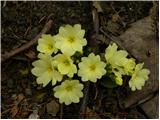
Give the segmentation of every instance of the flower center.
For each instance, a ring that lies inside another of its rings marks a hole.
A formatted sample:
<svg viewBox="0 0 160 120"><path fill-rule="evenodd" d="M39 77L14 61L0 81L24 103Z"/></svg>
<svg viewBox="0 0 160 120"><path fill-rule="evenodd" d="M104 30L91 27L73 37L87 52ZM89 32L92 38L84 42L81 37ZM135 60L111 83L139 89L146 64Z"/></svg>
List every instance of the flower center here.
<svg viewBox="0 0 160 120"><path fill-rule="evenodd" d="M75 41L75 37L71 36L68 38L68 42L73 43Z"/></svg>
<svg viewBox="0 0 160 120"><path fill-rule="evenodd" d="M50 50L54 48L53 47L52 45L48 45L48 49Z"/></svg>
<svg viewBox="0 0 160 120"><path fill-rule="evenodd" d="M90 68L90 71L95 71L96 67L95 65L92 65L88 68Z"/></svg>
<svg viewBox="0 0 160 120"><path fill-rule="evenodd" d="M52 68L50 66L48 69L48 72L52 72Z"/></svg>
<svg viewBox="0 0 160 120"><path fill-rule="evenodd" d="M68 91L72 91L73 87L74 86L68 85L65 89Z"/></svg>
<svg viewBox="0 0 160 120"><path fill-rule="evenodd" d="M65 66L69 66L70 65L70 61L68 60L64 60L63 62Z"/></svg>

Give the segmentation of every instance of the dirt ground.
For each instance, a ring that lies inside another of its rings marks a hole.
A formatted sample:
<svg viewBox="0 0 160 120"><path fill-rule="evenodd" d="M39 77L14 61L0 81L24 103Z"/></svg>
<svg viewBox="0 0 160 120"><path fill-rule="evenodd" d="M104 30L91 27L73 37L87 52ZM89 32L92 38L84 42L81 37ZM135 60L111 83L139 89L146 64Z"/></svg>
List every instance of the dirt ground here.
<svg viewBox="0 0 160 120"><path fill-rule="evenodd" d="M26 2L9 1L5 2L1 1L1 54L11 51L27 43L37 36L44 26L50 19L53 20L53 26L47 33L53 34L57 33L60 26L67 24L73 25L77 23L81 24L82 28L86 30L85 38L91 39L94 33L94 24L92 14L93 7L93 3L88 1L84 2L83 1L71 2ZM72 104L68 106L59 107L59 104L54 97L51 86L43 88L36 83L36 79L30 72L33 66L31 64L36 58L37 53L36 48L36 44L30 48L12 57L1 64L1 118L30 118L32 114L35 119L37 114L41 118L51 119L52 118L60 118L63 109L63 118L81 118L81 115L79 111L81 107L81 102L77 104ZM87 107L86 114L85 118L138 118L151 118L143 109L140 105L133 107L125 108L121 107L119 101L127 96L131 92L127 86L125 85L121 87L116 87L112 89L104 87L99 83L96 84L90 83L89 90L89 94L88 101L86 107ZM121 35L129 28L131 24L139 20L144 18L150 14L150 11L153 6L153 2L146 2L148 1L140 2L105 2L101 3L104 12L103 15L105 19L104 23L109 34L117 37ZM104 51L105 44L103 42L99 51ZM120 20L115 17L115 13L118 13ZM98 91L97 97L95 99L95 93ZM152 118L157 118L157 116L153 114ZM159 31L155 28L155 33ZM55 106L51 109L50 106ZM158 22L157 18L155 21Z"/></svg>

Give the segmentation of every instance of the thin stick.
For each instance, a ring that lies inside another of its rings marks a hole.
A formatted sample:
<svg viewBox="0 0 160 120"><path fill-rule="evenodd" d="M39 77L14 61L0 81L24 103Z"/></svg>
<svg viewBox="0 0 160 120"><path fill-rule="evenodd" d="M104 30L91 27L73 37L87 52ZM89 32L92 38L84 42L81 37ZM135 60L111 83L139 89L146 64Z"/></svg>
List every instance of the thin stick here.
<svg viewBox="0 0 160 120"><path fill-rule="evenodd" d="M87 100L88 102L89 88L90 82L87 82L84 89L84 95L80 109L80 114L79 118L84 119L85 117L86 112Z"/></svg>
<svg viewBox="0 0 160 120"><path fill-rule="evenodd" d="M47 32L47 30L48 32L51 27L53 23L52 19L51 21L50 19L45 25L41 32L33 39L29 42L25 44L20 47L13 50L9 52L5 52L7 53L1 55L1 62L3 62L15 55L29 48L35 44L36 44L38 40L41 36L43 34Z"/></svg>
<svg viewBox="0 0 160 120"><path fill-rule="evenodd" d="M6 110L1 113L1 115L4 114L8 113L11 109L12 108L10 108Z"/></svg>
<svg viewBox="0 0 160 120"><path fill-rule="evenodd" d="M63 119L63 104L64 103L60 104L60 119Z"/></svg>

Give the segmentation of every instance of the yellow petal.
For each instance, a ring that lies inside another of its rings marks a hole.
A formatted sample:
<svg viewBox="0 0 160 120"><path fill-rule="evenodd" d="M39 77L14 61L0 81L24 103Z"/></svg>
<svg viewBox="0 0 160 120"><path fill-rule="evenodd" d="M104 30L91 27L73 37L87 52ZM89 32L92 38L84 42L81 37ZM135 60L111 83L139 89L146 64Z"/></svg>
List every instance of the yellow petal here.
<svg viewBox="0 0 160 120"><path fill-rule="evenodd" d="M71 94L69 96L71 101L75 103L78 103L79 101L79 97L75 96L77 95Z"/></svg>
<svg viewBox="0 0 160 120"><path fill-rule="evenodd" d="M46 72L42 74L42 75L37 78L37 83L39 84L43 83L43 86L46 86L49 82L51 79L51 75L47 70Z"/></svg>
<svg viewBox="0 0 160 120"><path fill-rule="evenodd" d="M105 68L106 64L100 60L100 59L99 55L96 55L96 56L92 53L87 57L82 57L82 62L78 64L79 67L78 76L82 77L82 81L86 81L90 80L90 81L94 82L98 81L96 80L99 79L106 73Z"/></svg>
<svg viewBox="0 0 160 120"><path fill-rule="evenodd" d="M47 45L46 44L42 44L37 46L37 50L43 52L48 52L49 50Z"/></svg>
<svg viewBox="0 0 160 120"><path fill-rule="evenodd" d="M41 68L36 67L32 69L31 72L33 75L38 76L39 76L47 70L43 68Z"/></svg>
<svg viewBox="0 0 160 120"><path fill-rule="evenodd" d="M63 27L60 27L59 32L59 34L63 37L64 37L68 36L68 30Z"/></svg>
<svg viewBox="0 0 160 120"><path fill-rule="evenodd" d="M75 24L74 27L77 31L81 30L81 25L79 24Z"/></svg>
<svg viewBox="0 0 160 120"><path fill-rule="evenodd" d="M52 75L52 85L55 85L56 82L54 81L61 81L63 77L62 74L61 75L58 71L54 71Z"/></svg>
<svg viewBox="0 0 160 120"><path fill-rule="evenodd" d="M109 48L106 48L105 52L105 56L106 60L108 60L114 55L117 50L118 47L114 42L111 46L111 44L107 47Z"/></svg>
<svg viewBox="0 0 160 120"><path fill-rule="evenodd" d="M35 67L39 67L44 69L48 67L47 63L46 62L41 60L36 60L38 61L35 61L31 64Z"/></svg>
<svg viewBox="0 0 160 120"><path fill-rule="evenodd" d="M63 44L61 47L62 54L63 53L71 56L72 55L76 52L72 49L72 47L67 44Z"/></svg>
<svg viewBox="0 0 160 120"><path fill-rule="evenodd" d="M129 82L129 86L133 92L134 91L137 89L137 90L141 90L142 88L143 85L144 87L145 82L148 78L148 76L150 72L148 69L143 69L142 66L143 68L143 63L139 63L141 64L137 64L135 68L135 71L134 71L132 76Z"/></svg>
<svg viewBox="0 0 160 120"><path fill-rule="evenodd" d="M83 89L83 85L78 82L80 81L76 80L65 80L65 81L61 83L62 84L57 87L57 85L54 89L55 92L54 95L56 98L59 98L60 103L65 103L67 105L71 104L72 102L74 103L78 103L80 98L81 97L83 96L82 89Z"/></svg>
<svg viewBox="0 0 160 120"><path fill-rule="evenodd" d="M58 67L59 72L62 74L67 74L70 70L70 66L64 66L63 64L59 64Z"/></svg>
<svg viewBox="0 0 160 120"><path fill-rule="evenodd" d="M123 83L123 79L120 77L116 77L116 83L121 86Z"/></svg>

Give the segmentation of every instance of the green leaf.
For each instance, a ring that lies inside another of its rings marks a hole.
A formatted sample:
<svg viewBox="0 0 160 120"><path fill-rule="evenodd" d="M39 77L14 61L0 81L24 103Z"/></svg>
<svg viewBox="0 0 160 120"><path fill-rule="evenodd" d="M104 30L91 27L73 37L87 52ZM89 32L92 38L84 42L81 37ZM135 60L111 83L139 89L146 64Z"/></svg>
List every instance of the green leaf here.
<svg viewBox="0 0 160 120"><path fill-rule="evenodd" d="M117 86L116 82L111 79L112 78L107 77L101 80L101 85L107 88L113 88L117 87Z"/></svg>

